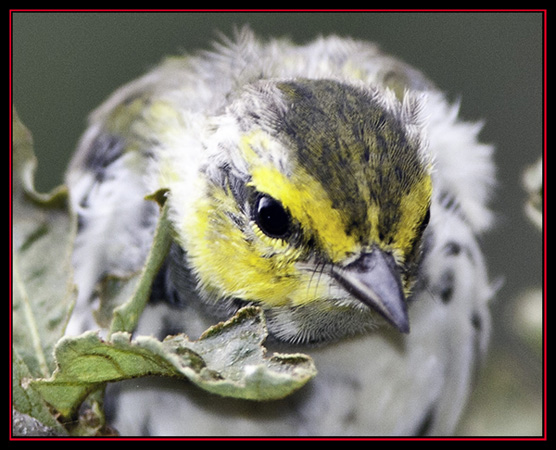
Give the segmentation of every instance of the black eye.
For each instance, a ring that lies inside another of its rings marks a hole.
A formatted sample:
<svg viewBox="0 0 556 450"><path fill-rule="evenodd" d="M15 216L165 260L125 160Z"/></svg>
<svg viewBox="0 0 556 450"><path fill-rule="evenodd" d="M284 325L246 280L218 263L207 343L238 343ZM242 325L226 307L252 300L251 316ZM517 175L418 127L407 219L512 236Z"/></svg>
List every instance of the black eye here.
<svg viewBox="0 0 556 450"><path fill-rule="evenodd" d="M277 238L283 238L289 234L290 228L290 217L281 204L281 203L269 196L265 195L260 195L255 203L254 218L261 231L270 237Z"/></svg>

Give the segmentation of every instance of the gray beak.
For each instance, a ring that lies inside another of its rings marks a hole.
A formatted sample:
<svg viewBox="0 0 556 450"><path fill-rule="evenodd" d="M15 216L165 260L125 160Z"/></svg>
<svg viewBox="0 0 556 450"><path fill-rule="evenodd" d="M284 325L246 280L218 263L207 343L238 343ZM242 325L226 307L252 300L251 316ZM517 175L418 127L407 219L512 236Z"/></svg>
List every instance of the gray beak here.
<svg viewBox="0 0 556 450"><path fill-rule="evenodd" d="M379 313L402 333L409 333L409 321L405 298L399 273L393 257L376 248L369 253L362 254L359 259L345 267L333 266L332 275L344 289L356 298Z"/></svg>

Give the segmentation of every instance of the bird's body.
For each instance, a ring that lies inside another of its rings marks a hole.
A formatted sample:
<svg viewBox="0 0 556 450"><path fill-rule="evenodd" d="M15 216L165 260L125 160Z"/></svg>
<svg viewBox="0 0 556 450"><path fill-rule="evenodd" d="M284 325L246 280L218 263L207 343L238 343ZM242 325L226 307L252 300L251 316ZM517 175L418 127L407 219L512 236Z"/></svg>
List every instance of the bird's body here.
<svg viewBox="0 0 556 450"><path fill-rule="evenodd" d="M244 304L253 303L263 307L271 338L268 346L305 351L313 357L319 373L310 385L282 401L258 403L218 398L177 382L132 381L116 386L115 426L122 434L275 435L363 435L452 434L468 395L476 365L487 344L489 326L488 301L492 293L477 236L490 226L491 215L487 204L494 177L490 147L477 141L479 126L459 121L456 109L416 70L379 52L372 44L330 36L299 47L284 40L259 41L246 29L236 39L217 46L213 52L170 59L140 79L120 89L95 112L66 176L79 224L73 261L80 294L69 332L95 327L91 314L94 286L107 275L125 276L141 268L150 246L158 215L157 206L143 197L161 188L168 189L175 242L162 276L162 296L172 301L149 305L136 333L162 336L179 330L194 337L216 320L227 317Z"/></svg>

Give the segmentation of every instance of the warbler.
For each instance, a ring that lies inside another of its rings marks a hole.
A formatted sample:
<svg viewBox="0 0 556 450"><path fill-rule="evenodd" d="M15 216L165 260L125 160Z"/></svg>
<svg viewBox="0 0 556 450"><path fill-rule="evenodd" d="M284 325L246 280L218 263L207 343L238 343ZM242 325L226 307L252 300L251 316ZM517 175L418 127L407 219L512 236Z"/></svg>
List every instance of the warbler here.
<svg viewBox="0 0 556 450"><path fill-rule="evenodd" d="M478 238L493 224L490 201L495 183L493 147L478 140L481 124L462 121L457 107L418 70L380 51L375 44L339 36L321 37L300 46L284 38L263 40L246 27L230 38L221 38L211 50L169 58L145 75L116 91L92 116L66 174L72 202L79 223L73 258L79 295L68 334L98 327L93 320L95 288L107 275L126 276L141 269L150 247L159 213L158 205L144 198L156 190L167 189L174 243L154 290L165 301L149 304L136 333L161 336L182 331L194 338L209 325L230 316L243 306L253 304L262 307L269 332L269 347L307 352L314 360L319 373L310 384L286 399L265 403L219 398L191 388L187 383L143 379L115 385L109 404L114 427L123 435L445 435L454 433L471 389L478 364L487 347L490 327L489 302L494 293Z"/></svg>

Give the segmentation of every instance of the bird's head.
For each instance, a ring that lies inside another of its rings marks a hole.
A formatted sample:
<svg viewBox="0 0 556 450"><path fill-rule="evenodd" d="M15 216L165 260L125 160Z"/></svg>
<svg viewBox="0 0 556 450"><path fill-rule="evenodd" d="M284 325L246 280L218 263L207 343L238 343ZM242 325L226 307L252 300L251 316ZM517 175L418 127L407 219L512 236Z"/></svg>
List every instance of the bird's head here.
<svg viewBox="0 0 556 450"><path fill-rule="evenodd" d="M399 100L390 92L329 80L299 80L260 81L248 87L229 104L206 144L210 156L201 172L201 179L191 212L178 227L189 265L199 282L199 289L211 299L238 299L259 304L266 310L315 311L319 324L315 329L326 328L321 317L337 308L364 316L368 322L377 313L402 332L409 332L406 300L415 281L424 230L428 222L432 188L431 165L421 134L417 99ZM304 320L312 320L310 312Z"/></svg>

